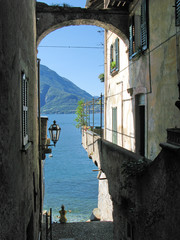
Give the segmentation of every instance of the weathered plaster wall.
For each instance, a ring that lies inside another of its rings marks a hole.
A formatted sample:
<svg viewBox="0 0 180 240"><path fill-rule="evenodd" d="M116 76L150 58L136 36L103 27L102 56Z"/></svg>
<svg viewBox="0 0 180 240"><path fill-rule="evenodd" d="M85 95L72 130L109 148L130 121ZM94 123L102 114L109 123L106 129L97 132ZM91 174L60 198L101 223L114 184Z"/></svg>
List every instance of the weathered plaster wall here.
<svg viewBox="0 0 180 240"><path fill-rule="evenodd" d="M177 69L179 65L177 62L179 47L179 39L178 34L179 28L175 28L175 19L174 0L154 1L148 0L149 16L149 47L141 56L135 57L130 61L128 61L128 46L119 38L119 43L120 54L119 58L120 66L119 72L115 75L110 75L110 46L117 36L109 31L105 37L106 41L107 52L105 57L106 71L105 94L106 92L106 113L105 122L106 132L105 136L108 141L112 141L112 131L107 129L112 129L112 108L117 106L118 118L118 145L132 151L136 151L135 128L135 99L138 94L145 94L145 156L153 160L160 151L159 142L165 141L167 128L175 127L180 127L180 114L178 108L175 107L175 103L178 99L177 74ZM132 14L141 5L133 4L129 14Z"/></svg>
<svg viewBox="0 0 180 240"><path fill-rule="evenodd" d="M109 193L109 189L108 182L104 173L97 172L98 177L99 175L99 180L98 199L98 208L100 211L101 217L101 221L112 221L113 219L112 214L113 210L112 201ZM98 168L99 169L101 169L100 154L99 150L100 152L98 141L98 139L101 137L95 134L93 137L93 132L82 130L82 144L83 146L86 150L88 155L92 160L94 163Z"/></svg>
<svg viewBox="0 0 180 240"><path fill-rule="evenodd" d="M122 37L120 38L126 39L128 35L128 12L118 12L111 9L85 9L81 8L69 7L65 8L57 6L49 6L43 3L37 3L37 15L38 19L37 26L37 43L39 44L42 39L48 34L53 31L57 29L65 26L76 25L95 25L107 29L109 29Z"/></svg>
<svg viewBox="0 0 180 240"><path fill-rule="evenodd" d="M180 212L179 205L180 195L178 190L180 175L179 150L173 152L173 147L169 148L163 147L162 151L153 162L146 160L148 163L141 168L139 164L140 156L109 142L99 140L99 149L102 149L101 154L101 167L107 178L109 187L109 192L111 196L113 203L114 238L118 240L129 239L128 236L130 230L131 239L138 240L150 240L154 239L163 240L174 239L178 240L180 233L179 227L180 219ZM124 169L129 171L123 172Z"/></svg>
<svg viewBox="0 0 180 240"><path fill-rule="evenodd" d="M36 70L36 37L35 0L23 1L14 1L8 0L6 1L0 1L0 66L0 154L0 201L1 205L0 212L0 239L16 239L20 240L29 239L38 239L39 217L39 174L37 133L38 135L37 114L37 93ZM29 135L29 140L32 144L26 152L22 152L22 109L21 98L22 90L21 73L23 70L28 78L29 91L28 95L29 105L29 113L28 117L29 123L28 129Z"/></svg>
<svg viewBox="0 0 180 240"><path fill-rule="evenodd" d="M105 137L107 141L112 141L112 134L113 136L112 127L112 108L118 107L117 108L117 144L126 148L130 150L134 151L135 147L134 138L134 128L132 110L132 98L130 94L129 94L127 90L129 88L129 84L128 53L128 48L126 44L119 38L119 71L115 73L111 74L110 69L110 58L111 52L110 54L111 45L115 43L115 41L118 36L112 32L108 31L106 36L107 48L106 58L105 62L107 63L107 70L106 74L107 74L105 86L105 104L107 113L105 117Z"/></svg>
<svg viewBox="0 0 180 240"><path fill-rule="evenodd" d="M159 143L166 140L166 129L172 127L179 126L179 120L180 116L179 111L175 106L175 103L178 98L177 78L176 47L176 34L175 19L174 2L173 0L157 1L149 0L149 50L146 51L144 56L139 59L132 60L129 67L130 73L130 84L136 94L142 92L140 88L144 88L146 93L146 133L147 131L146 140L146 156L152 159L160 152Z"/></svg>

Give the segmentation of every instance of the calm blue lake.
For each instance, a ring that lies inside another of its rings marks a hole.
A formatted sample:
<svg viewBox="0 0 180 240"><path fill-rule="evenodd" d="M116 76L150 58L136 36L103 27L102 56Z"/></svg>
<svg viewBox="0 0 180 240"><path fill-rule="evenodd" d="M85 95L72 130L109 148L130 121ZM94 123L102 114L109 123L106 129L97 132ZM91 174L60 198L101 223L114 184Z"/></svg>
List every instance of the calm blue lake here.
<svg viewBox="0 0 180 240"><path fill-rule="evenodd" d="M84 149L81 144L81 134L80 130L75 127L75 122L74 120L76 116L75 114L54 114L52 115L48 115L48 128L52 123L54 119L60 125L61 129L61 133L59 141L56 145L56 147L52 147L52 153L53 157L46 156L44 163L45 198L44 199L44 211L52 207L53 213L53 221L58 221L57 217L62 204L64 204L66 210L72 210L66 214L68 222L78 222L87 221L90 217L92 210L97 207L98 187L97 172L91 171L96 168L92 161L88 158L87 153ZM100 115L96 115L96 119L98 119Z"/></svg>

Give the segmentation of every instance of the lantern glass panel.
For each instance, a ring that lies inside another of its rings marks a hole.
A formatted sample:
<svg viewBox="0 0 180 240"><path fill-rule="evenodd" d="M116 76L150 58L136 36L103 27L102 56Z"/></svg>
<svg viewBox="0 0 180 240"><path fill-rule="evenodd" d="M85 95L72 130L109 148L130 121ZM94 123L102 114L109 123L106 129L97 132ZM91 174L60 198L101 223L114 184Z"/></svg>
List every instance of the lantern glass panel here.
<svg viewBox="0 0 180 240"><path fill-rule="evenodd" d="M50 137L51 139L54 143L54 146L59 139L59 137L61 129L59 126L59 125L56 124L56 121L53 122L53 123L49 128Z"/></svg>

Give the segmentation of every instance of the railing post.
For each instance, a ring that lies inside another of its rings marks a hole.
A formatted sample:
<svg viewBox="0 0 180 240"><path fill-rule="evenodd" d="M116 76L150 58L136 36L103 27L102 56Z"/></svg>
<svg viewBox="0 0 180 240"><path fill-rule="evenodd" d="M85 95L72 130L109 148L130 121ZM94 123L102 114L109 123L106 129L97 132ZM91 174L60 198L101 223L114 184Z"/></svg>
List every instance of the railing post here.
<svg viewBox="0 0 180 240"><path fill-rule="evenodd" d="M88 146L87 133L87 127L86 130L86 148ZM86 125L87 123L87 101L86 103Z"/></svg>
<svg viewBox="0 0 180 240"><path fill-rule="evenodd" d="M89 105L89 127L90 125L90 103Z"/></svg>
<svg viewBox="0 0 180 240"><path fill-rule="evenodd" d="M84 125L85 121L84 112L84 103L82 103L83 111L82 119L83 118L82 120L83 122L82 121L83 125L81 128L81 131L83 126L83 137L84 135Z"/></svg>
<svg viewBox="0 0 180 240"><path fill-rule="evenodd" d="M101 101L100 99L101 103L100 116L100 132L101 130L100 135L102 140L102 92L101 94L101 98L100 96Z"/></svg>
<svg viewBox="0 0 180 240"><path fill-rule="evenodd" d="M50 208L50 240L52 240L52 208Z"/></svg>
<svg viewBox="0 0 180 240"><path fill-rule="evenodd" d="M93 153L94 151L94 97L93 100L93 130L92 128L93 132Z"/></svg>
<svg viewBox="0 0 180 240"><path fill-rule="evenodd" d="M48 213L46 211L46 240L48 240Z"/></svg>

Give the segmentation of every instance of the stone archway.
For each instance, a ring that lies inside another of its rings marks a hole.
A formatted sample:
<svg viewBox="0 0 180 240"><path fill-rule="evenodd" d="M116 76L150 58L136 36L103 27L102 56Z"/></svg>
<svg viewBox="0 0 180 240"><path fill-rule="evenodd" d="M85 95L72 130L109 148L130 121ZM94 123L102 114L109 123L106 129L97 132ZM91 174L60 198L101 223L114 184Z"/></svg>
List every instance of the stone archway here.
<svg viewBox="0 0 180 240"><path fill-rule="evenodd" d="M67 26L74 25L95 25L111 31L115 33L127 43L128 35L128 12L108 9L101 9L96 10L94 9L72 8L71 7L67 8L56 6L49 6L43 3L37 3L36 12L37 10L37 45L39 45L40 41L47 35L53 31L60 28Z"/></svg>

